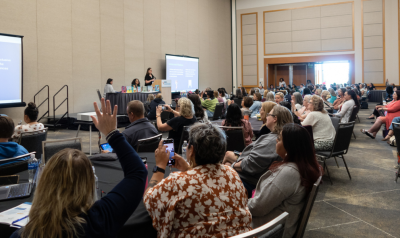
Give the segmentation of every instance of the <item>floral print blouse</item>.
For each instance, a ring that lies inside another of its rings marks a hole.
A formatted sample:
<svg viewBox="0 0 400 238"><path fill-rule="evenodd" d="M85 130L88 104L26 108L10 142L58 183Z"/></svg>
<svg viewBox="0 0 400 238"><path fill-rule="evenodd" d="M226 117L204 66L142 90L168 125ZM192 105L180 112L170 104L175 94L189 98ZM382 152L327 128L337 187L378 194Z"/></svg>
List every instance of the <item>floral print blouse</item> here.
<svg viewBox="0 0 400 238"><path fill-rule="evenodd" d="M31 132L41 130L45 128L43 124L41 123L37 123L35 124L31 124L19 125L15 127L14 133L12 137L13 138L19 138L20 134L23 132Z"/></svg>
<svg viewBox="0 0 400 238"><path fill-rule="evenodd" d="M248 198L244 187L237 173L231 167L219 164L209 164L207 165L201 165L185 172L172 173L155 186L149 189L144 197L144 203L153 221L153 226L158 232L158 237L177 237L181 238L200 237L208 237L216 238L234 236L251 230L251 223L252 219L247 204Z"/></svg>

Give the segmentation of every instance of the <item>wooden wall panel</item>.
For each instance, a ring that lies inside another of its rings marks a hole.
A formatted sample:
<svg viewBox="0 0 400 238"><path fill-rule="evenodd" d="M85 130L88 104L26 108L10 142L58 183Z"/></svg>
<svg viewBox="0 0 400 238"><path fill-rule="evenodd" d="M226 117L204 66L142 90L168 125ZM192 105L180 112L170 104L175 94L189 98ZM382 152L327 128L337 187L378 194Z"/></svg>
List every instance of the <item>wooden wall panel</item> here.
<svg viewBox="0 0 400 238"><path fill-rule="evenodd" d="M241 51L242 65L242 86L247 87L257 87L259 83L258 74L258 34L257 32L258 26L257 22L258 18L258 14L256 13L241 14L241 37L242 47ZM275 42L281 42L285 40L288 36L282 35L279 33L269 33L276 35L273 37L275 40Z"/></svg>

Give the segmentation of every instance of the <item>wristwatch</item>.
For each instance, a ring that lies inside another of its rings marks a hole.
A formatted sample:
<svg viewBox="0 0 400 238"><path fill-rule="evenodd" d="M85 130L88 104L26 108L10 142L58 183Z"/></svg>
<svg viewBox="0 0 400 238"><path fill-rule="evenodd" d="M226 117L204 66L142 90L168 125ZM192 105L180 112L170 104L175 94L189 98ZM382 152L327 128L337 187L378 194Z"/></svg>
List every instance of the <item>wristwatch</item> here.
<svg viewBox="0 0 400 238"><path fill-rule="evenodd" d="M165 174L165 170L157 166L154 166L153 171L153 173L160 172Z"/></svg>

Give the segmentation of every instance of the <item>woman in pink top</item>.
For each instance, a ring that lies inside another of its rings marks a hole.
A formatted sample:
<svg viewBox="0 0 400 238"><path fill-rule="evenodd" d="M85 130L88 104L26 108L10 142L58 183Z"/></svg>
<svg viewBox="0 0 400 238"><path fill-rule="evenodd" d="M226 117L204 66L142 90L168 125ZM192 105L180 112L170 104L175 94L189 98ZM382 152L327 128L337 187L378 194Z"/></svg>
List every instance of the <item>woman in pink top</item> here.
<svg viewBox="0 0 400 238"><path fill-rule="evenodd" d="M222 121L222 126L235 127L243 127L246 147L247 146L252 143L253 132L252 127L250 122L244 119L239 106L236 104L231 104L227 109L226 119Z"/></svg>

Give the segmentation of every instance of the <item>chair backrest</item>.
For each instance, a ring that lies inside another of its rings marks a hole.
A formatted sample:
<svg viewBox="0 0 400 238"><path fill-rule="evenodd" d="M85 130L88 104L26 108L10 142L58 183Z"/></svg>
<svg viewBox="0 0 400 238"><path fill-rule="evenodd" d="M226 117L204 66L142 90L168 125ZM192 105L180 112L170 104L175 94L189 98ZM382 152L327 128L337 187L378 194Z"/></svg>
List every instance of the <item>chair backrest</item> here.
<svg viewBox="0 0 400 238"><path fill-rule="evenodd" d="M398 153L400 153L400 123L392 123L393 127L393 130L396 141L397 149Z"/></svg>
<svg viewBox="0 0 400 238"><path fill-rule="evenodd" d="M141 139L138 140L137 145L136 151L139 152L154 152L158 147L160 141L162 137L162 134L160 134L149 138Z"/></svg>
<svg viewBox="0 0 400 238"><path fill-rule="evenodd" d="M244 132L243 127L234 127L224 126L220 126L220 128L224 130L227 138L227 151L235 151L235 150L240 152L243 151L246 146L245 143Z"/></svg>
<svg viewBox="0 0 400 238"><path fill-rule="evenodd" d="M330 117L332 122L332 124L334 127L336 132L338 131L339 125L341 118L339 117Z"/></svg>
<svg viewBox="0 0 400 238"><path fill-rule="evenodd" d="M219 120L221 118L224 107L224 104L223 103L220 103L216 104L216 105L212 120Z"/></svg>
<svg viewBox="0 0 400 238"><path fill-rule="evenodd" d="M243 99L235 98L233 99L235 104L236 104L240 107L241 107L241 103Z"/></svg>
<svg viewBox="0 0 400 238"><path fill-rule="evenodd" d="M101 93L99 89L97 89L97 92L100 102L102 97Z"/></svg>
<svg viewBox="0 0 400 238"><path fill-rule="evenodd" d="M42 142L47 140L47 136L48 128L44 128L44 129L36 131L30 132L22 132L20 135L18 143L25 148L29 152L36 152L36 158L38 159L41 157L42 153Z"/></svg>
<svg viewBox="0 0 400 238"><path fill-rule="evenodd" d="M314 141L313 137L313 133L312 126L310 125L305 125L307 126L303 126L309 133L311 137L312 141Z"/></svg>
<svg viewBox="0 0 400 238"><path fill-rule="evenodd" d="M339 124L339 127L336 134L334 144L332 151L332 153L345 151L346 154L349 147L353 131L355 123L353 120L352 122L344 123Z"/></svg>
<svg viewBox="0 0 400 238"><path fill-rule="evenodd" d="M11 158L1 160L2 163L8 162L12 162L14 163L7 164L0 166L0 176L6 176L15 174L24 171L28 170L28 161L33 153L34 154L36 153L34 152L30 153ZM18 161L16 160L21 160L19 159L25 159L22 161Z"/></svg>
<svg viewBox="0 0 400 238"><path fill-rule="evenodd" d="M303 237L308 221L314 202L316 197L318 193L319 187L322 177L321 175L316 182L315 182L309 195L306 201L305 207L300 217L296 233L297 234L293 237L299 238Z"/></svg>
<svg viewBox="0 0 400 238"><path fill-rule="evenodd" d="M290 213L284 212L283 213L274 219L267 223L259 227L248 232L244 233L231 237L232 238L251 238L255 237L262 238L279 238L283 237L284 230L286 221Z"/></svg>
<svg viewBox="0 0 400 238"><path fill-rule="evenodd" d="M68 139L58 140L44 141L42 142L43 152L43 159L42 163L47 163L50 158L55 154L63 149L68 148L80 150L82 150L81 139L82 138L72 138Z"/></svg>
<svg viewBox="0 0 400 238"><path fill-rule="evenodd" d="M182 146L184 141L187 140L185 141L189 142L189 130L190 126L184 126L182 131L181 140L180 138L179 148L175 148L175 152L176 150L178 154L182 154Z"/></svg>
<svg viewBox="0 0 400 238"><path fill-rule="evenodd" d="M349 122L353 122L354 121L355 123L356 117L359 111L359 106L358 108L355 104L355 106L353 106L352 112L350 118L349 117Z"/></svg>
<svg viewBox="0 0 400 238"><path fill-rule="evenodd" d="M19 180L19 175L10 175L6 176L0 176L0 186L4 186L14 184L18 184Z"/></svg>

